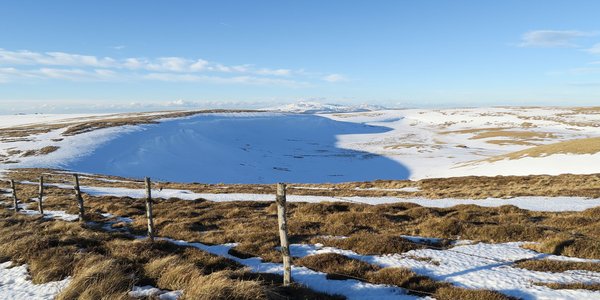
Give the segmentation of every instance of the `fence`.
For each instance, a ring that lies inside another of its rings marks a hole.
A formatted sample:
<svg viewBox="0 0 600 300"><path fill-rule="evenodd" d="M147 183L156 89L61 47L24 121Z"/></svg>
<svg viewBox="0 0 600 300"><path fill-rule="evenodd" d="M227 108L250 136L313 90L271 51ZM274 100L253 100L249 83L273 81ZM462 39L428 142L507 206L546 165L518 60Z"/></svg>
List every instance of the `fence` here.
<svg viewBox="0 0 600 300"><path fill-rule="evenodd" d="M291 275L291 265L292 261L289 249L287 226L286 184L282 183L278 183L276 197L278 221L278 228L280 239L280 246L282 255L284 272L283 279L283 285L288 286L292 282ZM149 241L154 242L155 234L153 215L153 201L151 191L151 181L149 177L145 177L144 181L145 185L146 195L145 203L147 223L147 233ZM80 188L78 174L73 174L73 186L74 194L78 207L78 220L83 223L86 220L84 202ZM44 188L44 178L42 174L39 179L38 212L44 216L43 204ZM13 204L14 213L17 214L20 208L18 204L17 190L15 182L12 178L10 181L11 193Z"/></svg>

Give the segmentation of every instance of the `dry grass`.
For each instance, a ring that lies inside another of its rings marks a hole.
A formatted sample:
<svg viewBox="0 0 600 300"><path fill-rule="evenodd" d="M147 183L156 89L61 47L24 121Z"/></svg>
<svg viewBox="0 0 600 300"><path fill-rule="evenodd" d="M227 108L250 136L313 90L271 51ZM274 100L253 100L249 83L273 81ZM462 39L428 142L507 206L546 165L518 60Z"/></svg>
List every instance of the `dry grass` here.
<svg viewBox="0 0 600 300"><path fill-rule="evenodd" d="M202 276L194 278L194 284L190 286L185 291L182 299L196 299L200 300L205 299L221 299L244 300L267 299L267 290L256 281L236 280L231 279L227 271L222 272L217 272L206 276Z"/></svg>
<svg viewBox="0 0 600 300"><path fill-rule="evenodd" d="M536 140L541 139L556 138L555 134L548 132L523 131L509 130L491 130L489 131L480 132L470 138L471 139L477 139L496 138L500 137L519 140Z"/></svg>
<svg viewBox="0 0 600 300"><path fill-rule="evenodd" d="M393 253L401 253L422 248L425 246L414 243L396 235L386 234L380 234L358 233L342 239L316 237L313 241L329 246L344 249L348 249L364 255L379 255Z"/></svg>
<svg viewBox="0 0 600 300"><path fill-rule="evenodd" d="M600 138L597 137L593 138L589 138L572 140L538 146L519 151L493 157L486 159L486 161L493 162L506 159L510 159L512 160L527 157L542 157L557 154L594 154L600 152Z"/></svg>
<svg viewBox="0 0 600 300"><path fill-rule="evenodd" d="M75 266L74 277L68 286L58 295L57 300L78 299L128 299L127 293L131 290L135 282L135 277L127 263L99 255L97 256L90 256Z"/></svg>
<svg viewBox="0 0 600 300"><path fill-rule="evenodd" d="M45 155L53 152L59 149L59 147L57 146L47 146L37 150L29 150L24 152L21 156L24 157L34 156Z"/></svg>
<svg viewBox="0 0 600 300"><path fill-rule="evenodd" d="M294 260L294 264L302 266L328 274L327 278L334 279L363 278L366 278L367 273L376 271L380 269L379 267L354 259L349 258L343 255L334 253L328 253L324 254L320 254L307 256L300 259Z"/></svg>
<svg viewBox="0 0 600 300"><path fill-rule="evenodd" d="M596 259L600 258L600 240L597 236L597 232L593 237L585 237L569 235L562 233L542 240L537 244L527 244L523 247L540 252L558 255L562 255Z"/></svg>
<svg viewBox="0 0 600 300"><path fill-rule="evenodd" d="M542 252L589 258L600 258L600 207L580 212L536 212L524 210L513 206L485 207L462 205L449 208L430 208L408 203L398 203L375 206L351 203L288 203L290 240L294 243L317 242L366 254L402 253L410 250L429 247L445 247L450 239L458 237L477 241L504 242L519 240L541 242L531 246ZM179 247L167 242L148 243L143 241L133 241L122 234L98 231L91 227L62 222L49 222L4 211L0 219L0 244L0 258L30 265L32 278L37 282L56 280L69 276L76 276L79 269L72 266L85 264L89 255L117 262L124 267L119 272L136 275L136 284L152 284L164 289L184 289L188 298L199 298L212 288L216 289L223 282L249 290L246 298L234 290L222 292L242 299L252 299L253 295L277 298L277 294L292 295L292 288L283 289L275 283L273 277L250 275L236 262L195 249ZM231 253L242 257L258 256L267 261L280 262L281 254L274 248L279 245L275 204L266 202L230 202L188 201L170 199L156 201L154 208L156 229L159 235L209 244L240 243ZM298 260L309 267L349 276L364 274L365 281L397 285L429 293L437 293L445 284L411 273L407 270L382 269L352 261L335 261L336 257L315 262L315 257ZM145 232L144 200L124 197L95 197L84 195L86 207L90 219L100 222L104 219L97 213L104 212L133 218L134 223L120 225L141 236ZM462 178L476 187L480 185L488 188L515 185L520 186L533 182L532 186L551 185L571 179L593 182L597 177L577 177L538 177L534 178L502 177L487 181L476 178ZM73 213L78 210L72 191L48 187L45 203L46 210L65 210ZM403 239L399 235L414 235L447 238L434 245L420 244ZM458 179L420 181L421 187L438 184L438 188L453 189ZM18 191L21 200L37 196L37 186L19 184ZM193 287L199 291L190 290L193 281L208 280L207 276L214 276L215 287ZM20 170L10 174L22 180L36 180ZM451 293L469 293L482 296L486 291L458 290ZM394 182L376 182L363 185L392 184ZM348 238L327 238L328 236L344 235ZM295 286L304 295L312 293ZM110 296L121 297L118 290ZM130 282L124 281L121 286L128 286Z"/></svg>
<svg viewBox="0 0 600 300"><path fill-rule="evenodd" d="M446 238L434 247L445 247L449 240L458 238L489 242L531 241L541 243L527 246L541 252L588 258L600 258L600 207L580 212L539 212L523 210L513 206L483 207L472 205L461 205L450 208L430 208L408 203L398 203L382 205L339 203L288 203L290 240L295 243L317 242L366 254L400 253L429 246L418 244L402 239L399 235L417 235L429 237ZM155 225L160 235L209 244L240 243L230 254L242 257L259 256L266 261L281 262L281 254L274 249L279 243L277 232L275 204L266 202L231 202L187 201L171 199L158 201L155 205ZM439 189L453 191L460 184L472 187L468 192L492 190L524 190L529 184L529 190L558 188L552 192L559 194L569 194L571 190L591 194L597 193L600 185L600 175L571 176L501 177L484 179L473 177L422 180L419 184L423 190ZM123 197L92 197L84 195L88 212L109 212L115 215L132 217L135 222L127 227L142 236L146 230L144 201ZM72 191L48 187L48 197L45 203L46 209L66 210L76 214L77 208ZM34 185L18 185L20 199L36 197L38 188ZM10 173L21 180L36 180L20 171ZM322 236L341 236L348 239L327 239Z"/></svg>
<svg viewBox="0 0 600 300"><path fill-rule="evenodd" d="M73 276L71 283L60 294L57 299L129 299L128 293L133 285L151 284L163 289L183 289L185 299L214 299L216 294L223 299L279 299L279 294L286 294L291 299L306 299L307 294L316 299L340 299L340 297L317 293L297 285L287 288L280 286L282 280L250 274L234 261L207 253L195 248L182 247L163 241L152 243L142 240L132 240L121 233L98 231L84 224L59 221L47 221L40 218L15 214L5 209L0 209L0 260L5 261L9 260L17 264L28 263L33 282L40 283L64 279L68 276ZM62 204L63 199L56 197L47 204L49 208Z"/></svg>
<svg viewBox="0 0 600 300"><path fill-rule="evenodd" d="M514 299L514 298L504 295L498 292L486 290L476 290L468 289L453 287L442 287L436 291L433 297L438 300L454 300L458 299L465 300L505 300Z"/></svg>
<svg viewBox="0 0 600 300"><path fill-rule="evenodd" d="M539 260L528 260L519 262L514 265L517 267L535 271L550 272L564 272L570 270L583 270L595 272L600 272L600 263L588 262L580 262L564 261L556 260L543 259Z"/></svg>
<svg viewBox="0 0 600 300"><path fill-rule="evenodd" d="M408 197L421 197L433 199L446 198L460 198L479 199L491 197L500 198L507 198L521 196L563 196L600 197L600 173L585 175L566 174L557 176L541 175L519 176L497 176L493 177L473 176L445 178L425 179L417 181L401 180L380 180L368 182L352 182L332 184L291 184L287 194L294 195L333 196L337 197L352 196L363 196L376 197L385 196ZM204 193L238 193L275 194L275 185L257 184L214 184L158 182L153 184L153 188L181 189ZM37 181L40 175L44 174L47 182L63 183L72 184L73 176L56 170L42 169L17 169L11 172L11 179L20 180ZM145 184L140 180L123 178L112 176L80 176L81 185L87 185L111 187L143 188ZM419 191L409 192L397 190L409 187L418 187ZM119 181L115 182L108 182L104 179Z"/></svg>
<svg viewBox="0 0 600 300"><path fill-rule="evenodd" d="M437 299L494 299L503 300L511 298L494 291L465 289L454 287L449 283L436 281L424 276L418 275L409 269L403 268L382 268L354 259L339 254L331 253L326 254L319 254L305 257L295 261L295 263L309 268L315 270L326 273L328 278L333 279L355 279L375 284L381 284L397 286L408 290L409 293L421 296L433 296Z"/></svg>
<svg viewBox="0 0 600 300"><path fill-rule="evenodd" d="M486 140L485 142L489 144L493 144L503 146L511 145L528 146L535 146L539 144L533 141L529 140Z"/></svg>
<svg viewBox="0 0 600 300"><path fill-rule="evenodd" d="M476 134L493 131L494 132L500 131L508 129L512 129L512 127L486 127L482 128L478 128L466 129L459 130L443 131L438 133L444 135L453 134Z"/></svg>
<svg viewBox="0 0 600 300"><path fill-rule="evenodd" d="M583 290L600 291L600 283L547 283L533 283L540 286L545 286L554 289L579 289Z"/></svg>

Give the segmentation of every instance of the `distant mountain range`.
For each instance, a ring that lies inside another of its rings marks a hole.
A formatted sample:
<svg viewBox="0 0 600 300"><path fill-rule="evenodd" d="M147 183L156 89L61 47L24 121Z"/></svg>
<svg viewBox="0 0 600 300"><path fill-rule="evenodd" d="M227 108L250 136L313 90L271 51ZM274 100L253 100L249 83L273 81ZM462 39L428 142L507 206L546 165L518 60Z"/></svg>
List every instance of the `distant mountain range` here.
<svg viewBox="0 0 600 300"><path fill-rule="evenodd" d="M385 110L386 108L382 106L366 104L354 105L327 104L316 102L297 102L299 103L288 104L274 107L264 108L264 110L280 112L298 113L307 114L321 114L336 113L359 112L363 112L381 110Z"/></svg>

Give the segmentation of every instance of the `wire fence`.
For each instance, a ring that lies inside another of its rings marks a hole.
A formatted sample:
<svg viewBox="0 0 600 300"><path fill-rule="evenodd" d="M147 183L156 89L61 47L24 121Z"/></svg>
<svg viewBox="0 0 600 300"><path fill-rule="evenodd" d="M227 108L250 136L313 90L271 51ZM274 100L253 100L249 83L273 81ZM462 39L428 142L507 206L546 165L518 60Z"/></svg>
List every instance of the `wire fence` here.
<svg viewBox="0 0 600 300"><path fill-rule="evenodd" d="M428 243L421 243L410 241L416 244L422 245L426 248L441 251L445 251L455 253L462 255L495 262L496 263L500 263L507 266L526 260L537 259L535 258L527 258L511 260L509 259L505 259L460 251L446 247L441 247ZM374 284L381 284L379 283L370 281L369 279L357 276L332 272L327 272L326 274L338 276L351 279L360 280L358 281ZM434 293L427 291L408 288L406 287L399 286L397 287L419 295L426 295L433 296ZM66 176L70 175L75 176L75 182L74 187L76 196L80 195L78 191L79 187L76 173L64 173L57 176ZM330 198L340 200L338 201L360 204L364 204L363 202L355 201L345 197L329 196ZM288 297L277 293L273 291L269 291L282 299L288 299ZM53 177L58 175L54 173L42 173L43 176ZM40 180L40 186L51 186L51 185ZM600 276L593 274L588 274L589 276L600 280ZM149 236L152 238L155 230L149 226L149 231L152 235ZM286 188L304 188L297 186L289 186ZM12 190L4 189L0 189L7 193ZM12 189L13 197L16 197L14 188ZM152 201L151 197L148 193L148 200ZM150 188L147 182L146 189ZM547 256L542 254L541 259ZM143 184L143 181L138 182Z"/></svg>

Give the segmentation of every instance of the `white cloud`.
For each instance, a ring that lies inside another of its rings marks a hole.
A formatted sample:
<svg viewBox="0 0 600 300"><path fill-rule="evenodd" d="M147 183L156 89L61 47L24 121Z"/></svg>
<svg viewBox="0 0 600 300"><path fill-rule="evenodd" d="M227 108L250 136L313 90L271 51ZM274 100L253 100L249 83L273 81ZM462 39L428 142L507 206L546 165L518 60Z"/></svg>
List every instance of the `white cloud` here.
<svg viewBox="0 0 600 300"><path fill-rule="evenodd" d="M325 81L334 83L335 82L339 82L346 81L347 79L346 77L340 74L331 74L324 77L323 78Z"/></svg>
<svg viewBox="0 0 600 300"><path fill-rule="evenodd" d="M331 74L326 76L322 74L284 68L271 68L257 67L251 64L229 65L213 62L199 58L194 59L172 56L152 58L138 57L115 58L59 52L35 52L27 50L12 51L0 48L0 82L4 83L24 78L48 79L78 81L85 80L154 80L174 82L196 82L263 85L276 85L292 87L307 86L303 79L312 81L319 78L331 82L337 82L346 80L345 76L338 74ZM217 77L215 73L222 73Z"/></svg>
<svg viewBox="0 0 600 300"><path fill-rule="evenodd" d="M161 57L154 62L147 64L146 69L153 71L161 71L180 72L184 72L189 71L189 67L192 63L188 60L183 58L177 57Z"/></svg>
<svg viewBox="0 0 600 300"><path fill-rule="evenodd" d="M593 54L600 54L600 43L596 43L596 44L589 48L585 50L587 52ZM594 62L597 63L599 62Z"/></svg>
<svg viewBox="0 0 600 300"><path fill-rule="evenodd" d="M559 30L537 30L533 31L529 31L522 35L521 40L520 47L541 47L545 48L560 47L575 47L579 46L574 42L577 38L594 36L598 33L572 30L567 30L563 31Z"/></svg>
<svg viewBox="0 0 600 300"><path fill-rule="evenodd" d="M285 76L289 76L292 74L292 70L286 69L268 69L264 68L256 71L256 74L263 75Z"/></svg>
<svg viewBox="0 0 600 300"><path fill-rule="evenodd" d="M250 64L229 66L218 63L214 63L203 59L189 59L181 57L159 57L154 59L138 58L134 57L119 59L108 57L99 57L88 55L84 55L61 52L48 52L42 53L25 50L17 51L4 50L0 48L0 65L13 66L25 65L40 66L81 67L106 68L138 70L145 70L159 72L208 72L241 73L249 73L259 75L288 75L292 70L282 69L272 69L262 68L255 71Z"/></svg>
<svg viewBox="0 0 600 300"><path fill-rule="evenodd" d="M285 79L250 76L239 76L229 77L211 76L191 74L160 73L150 73L143 76L144 79L171 82L200 82L220 84L237 84L260 85L278 85L292 87L299 87L309 85L305 82Z"/></svg>
<svg viewBox="0 0 600 300"><path fill-rule="evenodd" d="M11 51L0 49L0 65L47 65L56 66L79 67L113 67L117 66L117 62L113 59L108 57L102 58L86 55L72 54L61 52L54 52L38 53L25 50L19 51Z"/></svg>
<svg viewBox="0 0 600 300"><path fill-rule="evenodd" d="M164 106L171 107L185 107L194 106L194 104L190 102L180 99L172 101L170 101L165 103Z"/></svg>
<svg viewBox="0 0 600 300"><path fill-rule="evenodd" d="M199 71L206 70L209 65L209 62L205 60L201 59L198 59L198 60L190 65L190 70L193 71Z"/></svg>

